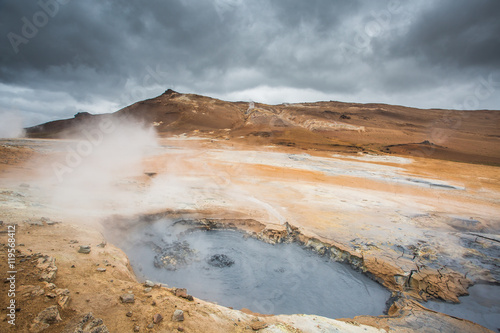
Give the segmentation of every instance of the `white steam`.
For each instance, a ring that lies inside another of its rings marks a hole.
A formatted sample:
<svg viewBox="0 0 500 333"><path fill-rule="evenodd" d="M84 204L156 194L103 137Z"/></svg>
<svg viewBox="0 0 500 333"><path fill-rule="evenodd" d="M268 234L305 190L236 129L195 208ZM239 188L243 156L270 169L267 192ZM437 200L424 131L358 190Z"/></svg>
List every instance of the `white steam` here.
<svg viewBox="0 0 500 333"><path fill-rule="evenodd" d="M152 127L148 127L134 121L113 121L104 118L98 125L83 127L77 130L83 138L79 140L69 140L56 161L52 161L48 169L50 182L48 195L54 208L91 215L123 209L135 202L134 198L129 189L135 178L144 176L143 159L154 151L158 145L156 133Z"/></svg>
<svg viewBox="0 0 500 333"><path fill-rule="evenodd" d="M20 137L24 135L23 122L23 118L17 114L13 112L6 111L4 112L0 112L0 138L15 138Z"/></svg>

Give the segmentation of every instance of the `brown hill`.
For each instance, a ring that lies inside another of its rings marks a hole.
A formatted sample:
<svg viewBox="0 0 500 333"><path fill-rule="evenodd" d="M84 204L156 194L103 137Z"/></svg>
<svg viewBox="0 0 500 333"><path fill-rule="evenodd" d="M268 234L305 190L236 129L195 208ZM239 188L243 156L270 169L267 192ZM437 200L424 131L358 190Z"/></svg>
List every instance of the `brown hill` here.
<svg viewBox="0 0 500 333"><path fill-rule="evenodd" d="M170 89L158 97L138 102L111 114L99 115L80 113L71 119L55 121L25 129L28 137L53 138L78 135L80 126L96 126L101 119L134 119L156 127L159 134L165 136L184 133L207 137L240 140L253 144L294 146L298 148L334 151L394 153L476 163L500 165L500 111L483 110L467 111L432 109L419 109L393 105L345 103L332 101L324 102L271 105L242 102L229 102L193 94L181 94Z"/></svg>

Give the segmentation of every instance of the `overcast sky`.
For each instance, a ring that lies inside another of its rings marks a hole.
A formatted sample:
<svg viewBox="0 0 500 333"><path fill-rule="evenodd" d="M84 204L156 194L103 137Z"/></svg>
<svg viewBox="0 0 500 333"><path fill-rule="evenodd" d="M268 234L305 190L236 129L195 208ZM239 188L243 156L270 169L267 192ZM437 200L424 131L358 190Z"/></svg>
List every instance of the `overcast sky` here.
<svg viewBox="0 0 500 333"><path fill-rule="evenodd" d="M327 100L353 102L377 102L427 108L500 109L500 0L418 0L414 1L292 0L152 0L145 1L0 0L0 116L11 124L17 122L25 126L62 118L68 118L81 111L94 113L113 112L134 102L159 95L169 88L185 93L196 93L224 99L273 103Z"/></svg>

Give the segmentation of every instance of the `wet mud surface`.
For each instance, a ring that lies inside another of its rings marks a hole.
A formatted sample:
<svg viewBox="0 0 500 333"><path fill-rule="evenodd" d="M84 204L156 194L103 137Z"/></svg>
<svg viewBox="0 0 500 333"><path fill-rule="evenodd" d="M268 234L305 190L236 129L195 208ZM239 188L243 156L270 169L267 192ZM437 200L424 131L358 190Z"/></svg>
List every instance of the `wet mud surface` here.
<svg viewBox="0 0 500 333"><path fill-rule="evenodd" d="M238 231L223 230L186 232L185 226L173 225L172 221L161 220L134 233L134 239L118 245L126 252L137 275L141 278L160 282L180 288L186 288L193 296L237 309L247 308L255 312L266 314L291 314L298 313L322 315L331 318L346 318L358 315L383 315L390 292L374 281L345 265L321 256L296 244L271 244L249 237Z"/></svg>

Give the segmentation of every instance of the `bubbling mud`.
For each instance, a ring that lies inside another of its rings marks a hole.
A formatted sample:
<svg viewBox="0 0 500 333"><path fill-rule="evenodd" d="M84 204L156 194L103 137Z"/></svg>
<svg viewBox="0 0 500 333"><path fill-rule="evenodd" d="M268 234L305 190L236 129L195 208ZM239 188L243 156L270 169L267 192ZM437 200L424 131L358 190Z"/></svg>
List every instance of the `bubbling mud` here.
<svg viewBox="0 0 500 333"><path fill-rule="evenodd" d="M383 315L390 292L369 278L343 264L331 261L296 244L270 244L233 230L198 230L167 220L161 220L154 223L145 225L139 232L135 229L133 237L126 237L114 242L126 252L138 278L151 280L167 284L172 287L185 288L195 297L237 309L246 308L258 313L267 314L313 314L333 318L351 318L358 315Z"/></svg>

